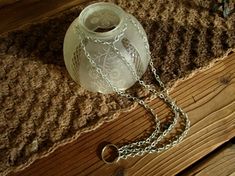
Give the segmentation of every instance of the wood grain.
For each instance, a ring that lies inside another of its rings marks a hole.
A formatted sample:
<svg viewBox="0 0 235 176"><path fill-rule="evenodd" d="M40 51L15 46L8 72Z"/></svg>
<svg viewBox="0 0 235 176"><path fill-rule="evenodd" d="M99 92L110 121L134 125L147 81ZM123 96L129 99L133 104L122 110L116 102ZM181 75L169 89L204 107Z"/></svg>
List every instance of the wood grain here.
<svg viewBox="0 0 235 176"><path fill-rule="evenodd" d="M0 0L0 8L5 6L8 5L13 5L11 4L21 1L19 0Z"/></svg>
<svg viewBox="0 0 235 176"><path fill-rule="evenodd" d="M31 23L40 21L65 10L75 6L89 0L49 0L51 1L45 0L24 0L20 1L12 0L8 1L2 0L0 2L0 34L8 32L20 27L31 24Z"/></svg>
<svg viewBox="0 0 235 176"><path fill-rule="evenodd" d="M221 148L217 151L207 157L206 157L201 161L186 171L187 172L182 173L182 176L193 176L191 175L198 176L203 176L208 175L219 176L223 175L226 176L230 175L235 174L235 144L234 144L230 142L227 145Z"/></svg>
<svg viewBox="0 0 235 176"><path fill-rule="evenodd" d="M48 157L38 160L24 171L11 175L28 176L32 175L37 176L42 175L46 176L59 175L67 176L78 175L117 175L121 174L130 175L138 175L142 176L147 175L175 175L206 155L228 140L235 136L235 54L233 54L222 61L217 62L212 68L198 73L191 78L179 83L170 94L175 98L180 106L188 113L192 126L187 137L177 146L169 150L159 154L149 154L142 157L129 158L126 160L120 160L118 163L111 165L104 164L99 158L97 153L104 142L118 143L122 143L128 140L132 141L146 134L146 130L149 130L151 123L148 116L142 108L137 108L129 113L125 113L112 122L106 123L96 130L92 132L84 134L77 140L72 143L60 148ZM167 111L160 101L154 101L150 103L158 113L162 118Z"/></svg>

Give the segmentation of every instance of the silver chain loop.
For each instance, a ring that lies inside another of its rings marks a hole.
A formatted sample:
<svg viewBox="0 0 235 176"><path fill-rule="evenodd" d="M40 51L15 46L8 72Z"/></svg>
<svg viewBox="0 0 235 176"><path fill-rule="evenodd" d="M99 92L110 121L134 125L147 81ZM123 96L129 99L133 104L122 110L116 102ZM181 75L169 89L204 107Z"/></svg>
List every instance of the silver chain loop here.
<svg viewBox="0 0 235 176"><path fill-rule="evenodd" d="M144 140L142 140L118 147L117 148L119 153L118 158L126 159L128 157L141 156L146 153L161 152L170 148L178 144L187 134L190 127L190 122L186 113L184 113L182 109L177 106L175 102L171 99L165 86L158 75L154 67L153 60L149 57L150 63L150 67L151 71L154 75L155 80L157 81L162 90L159 92L154 89L152 85L147 85L144 81L140 79L135 70L126 60L115 46L115 44L124 34L127 28L126 23L123 28L121 33L116 36L113 41L104 41L96 39L89 37L82 37L83 35L78 35L81 41L80 45L90 63L96 71L114 92L121 96L129 99L136 102L140 105L144 107L155 119L155 130ZM171 110L174 115L172 122L164 131L161 131L160 122L157 115L151 107L144 101L137 97L135 97L120 90L110 81L105 73L98 66L91 57L87 51L83 40L88 40L105 45L109 45L116 53L130 70L134 78L139 84L152 93L155 98L159 98L166 103ZM182 133L175 136L173 140L166 144L164 144L160 147L156 147L159 143L161 141L169 134L176 125L180 116L185 125L184 129ZM134 25L144 41L144 46L146 50L150 54L149 47L147 39L142 31L136 23L129 15L126 20L130 20L130 22ZM83 34L77 26L77 30L79 30L78 34Z"/></svg>

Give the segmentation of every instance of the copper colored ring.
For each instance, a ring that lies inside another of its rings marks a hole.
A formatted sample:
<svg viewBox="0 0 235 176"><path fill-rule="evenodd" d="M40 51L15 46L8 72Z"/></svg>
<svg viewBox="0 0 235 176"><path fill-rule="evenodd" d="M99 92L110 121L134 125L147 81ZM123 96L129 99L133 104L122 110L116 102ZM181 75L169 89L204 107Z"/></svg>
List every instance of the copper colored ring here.
<svg viewBox="0 0 235 176"><path fill-rule="evenodd" d="M107 144L102 150L101 157L103 161L107 164L112 164L118 161L119 159L120 154L117 146L113 144ZM106 149L111 148L111 147L114 148L115 148L115 149L118 154L118 155L114 160L110 161L106 160L104 156L104 153Z"/></svg>

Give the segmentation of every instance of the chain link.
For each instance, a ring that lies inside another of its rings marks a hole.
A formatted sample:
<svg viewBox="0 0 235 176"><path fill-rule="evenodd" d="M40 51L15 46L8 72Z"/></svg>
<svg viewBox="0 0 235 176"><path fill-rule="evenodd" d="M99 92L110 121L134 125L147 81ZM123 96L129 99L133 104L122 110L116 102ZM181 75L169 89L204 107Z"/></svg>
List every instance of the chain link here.
<svg viewBox="0 0 235 176"><path fill-rule="evenodd" d="M154 89L153 86L147 84L142 80L140 78L137 74L135 69L131 65L121 54L117 48L115 47L115 43L120 40L120 39L124 34L127 28L127 24L126 22L121 32L116 36L113 41L104 41L97 39L92 38L86 36L83 40L84 34L81 38L82 31L80 31L78 27L76 28L79 30L78 35L80 38L80 44L83 51L88 60L93 67L96 71L114 92L121 96L129 99L136 102L145 108L155 119L155 130L146 139L131 143L118 148L119 158L125 159L128 157L140 156L146 153L161 152L170 148L176 145L186 136L188 131L190 127L190 122L188 118L187 114L184 113L182 109L177 106L175 102L171 99L165 86L158 75L150 55L149 46L146 36L131 16L129 16L125 19L130 21L135 27L137 31L141 36L144 42L144 46L147 52L148 52L151 71L154 75L155 79L163 90L159 92ZM109 45L112 48L125 64L131 72L135 80L154 95L154 97L158 97L166 103L169 107L174 115L172 122L168 127L168 128L163 131L162 132L160 127L161 123L153 109L144 101L137 97L135 97L120 90L115 86L113 84L108 78L106 74L98 66L91 57L87 51L85 45L83 41L85 39L105 45ZM182 133L174 137L174 140L171 140L170 143L165 144L160 147L156 147L157 144L169 134L176 125L179 117L181 117L185 124L184 129Z"/></svg>

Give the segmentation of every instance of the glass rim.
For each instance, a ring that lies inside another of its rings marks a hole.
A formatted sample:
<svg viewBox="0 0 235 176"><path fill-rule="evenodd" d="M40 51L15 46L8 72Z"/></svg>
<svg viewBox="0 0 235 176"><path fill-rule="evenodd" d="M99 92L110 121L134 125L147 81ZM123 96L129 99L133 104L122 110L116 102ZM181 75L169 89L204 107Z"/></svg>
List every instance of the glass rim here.
<svg viewBox="0 0 235 176"><path fill-rule="evenodd" d="M99 2L90 5L84 8L80 14L78 19L78 27L82 27L81 28L84 32L88 32L89 34L94 35L97 37L104 37L113 36L118 34L120 30L119 30L124 23L124 13L125 13L122 8L117 5L113 3L103 2ZM85 21L90 14L91 13L93 12L90 12L95 10L93 9L100 9L103 8L107 8L107 10L112 11L116 15L118 16L120 20L117 26L116 26L111 30L104 32L96 32L91 30L86 27L85 22Z"/></svg>

